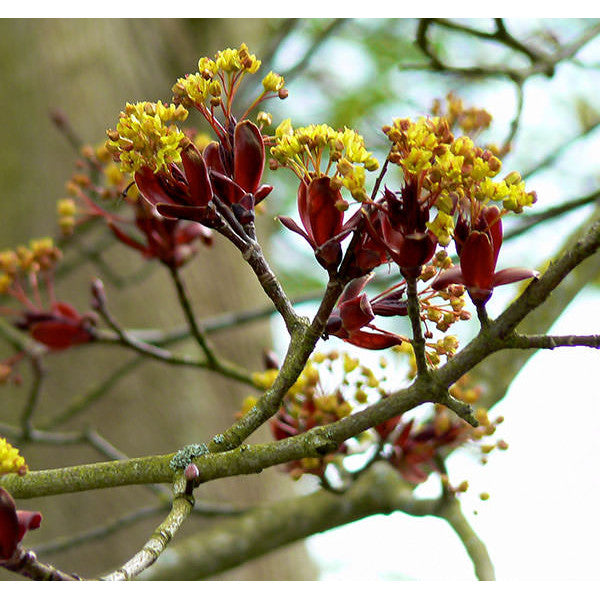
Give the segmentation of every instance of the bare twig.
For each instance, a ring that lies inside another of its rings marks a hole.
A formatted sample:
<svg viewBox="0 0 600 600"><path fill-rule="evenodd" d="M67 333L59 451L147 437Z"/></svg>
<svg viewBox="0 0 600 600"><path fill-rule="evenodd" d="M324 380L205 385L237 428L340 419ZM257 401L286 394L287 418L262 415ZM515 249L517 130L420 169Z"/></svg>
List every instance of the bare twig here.
<svg viewBox="0 0 600 600"><path fill-rule="evenodd" d="M30 437L33 426L32 421L33 415L39 399L42 381L45 373L40 355L32 354L29 356L33 374L33 379L27 400L21 418L22 437L23 441L27 441Z"/></svg>
<svg viewBox="0 0 600 600"><path fill-rule="evenodd" d="M443 502L437 512L437 515L447 521L458 536L472 561L477 579L484 581L491 581L495 580L495 573L492 561L485 545L477 535L464 515L461 509L459 501L452 496Z"/></svg>
<svg viewBox="0 0 600 600"><path fill-rule="evenodd" d="M162 513L166 510L164 505L141 507L132 512L122 516L109 522L80 533L69 536L64 536L43 544L39 545L34 549L36 553L46 555L77 547L83 544L104 539L113 533L120 531L127 527L131 526L146 518L155 516Z"/></svg>
<svg viewBox="0 0 600 600"><path fill-rule="evenodd" d="M506 341L505 347L519 349L553 349L561 347L584 347L600 349L600 334L592 335L519 335L515 334Z"/></svg>
<svg viewBox="0 0 600 600"><path fill-rule="evenodd" d="M96 309L117 336L115 337L101 331L96 332L95 341L109 343L116 343L132 349L142 355L156 359L172 365L192 367L207 369L249 385L254 385L251 375L238 366L222 360L212 363L191 358L184 355L177 355L162 347L153 345L136 338L130 334L127 330L123 329L109 311L103 294L96 291ZM96 288L102 286L98 279L95 284Z"/></svg>
<svg viewBox="0 0 600 600"><path fill-rule="evenodd" d="M28 550L19 546L10 560L1 562L0 566L8 570L19 574L26 578L38 581L75 581L82 579L75 575L65 573L53 566L40 562L33 551Z"/></svg>
<svg viewBox="0 0 600 600"><path fill-rule="evenodd" d="M169 271L177 292L177 297L182 308L192 336L196 341L203 351L208 365L215 367L219 362L213 350L206 337L201 325L197 321L190 301L182 279L178 268L173 266Z"/></svg>
<svg viewBox="0 0 600 600"><path fill-rule="evenodd" d="M191 512L194 504L193 496L186 494L185 489L186 482L182 476L175 484L175 496L172 509L166 519L162 522L139 552L135 555L120 568L102 577L103 580L128 580L137 576L154 563L167 546Z"/></svg>

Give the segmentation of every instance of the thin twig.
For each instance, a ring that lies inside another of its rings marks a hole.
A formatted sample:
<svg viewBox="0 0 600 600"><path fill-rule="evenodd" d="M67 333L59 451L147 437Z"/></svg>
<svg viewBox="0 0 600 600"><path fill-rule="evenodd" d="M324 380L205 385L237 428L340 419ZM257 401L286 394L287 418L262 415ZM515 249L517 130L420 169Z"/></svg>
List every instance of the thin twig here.
<svg viewBox="0 0 600 600"><path fill-rule="evenodd" d="M503 237L504 241L510 240L520 236L540 224L596 202L600 201L600 189L581 197L571 200L541 212L524 216L521 220L520 224L510 229Z"/></svg>
<svg viewBox="0 0 600 600"><path fill-rule="evenodd" d="M175 484L176 489L172 508L168 516L160 525L138 553L118 569L101 578L105 580L121 581L133 579L154 563L165 549L191 512L194 504L193 496L184 493L185 483L181 477Z"/></svg>
<svg viewBox="0 0 600 600"><path fill-rule="evenodd" d="M39 562L34 552L19 546L10 560L0 563L1 567L35 581L77 581L82 579L76 575L68 574L51 565Z"/></svg>
<svg viewBox="0 0 600 600"><path fill-rule="evenodd" d="M431 25L448 26L448 21L439 22L435 19L420 19L417 30L416 43L423 53L429 60L429 65L401 65L401 69L430 69L446 73L475 78L484 77L494 77L507 78L516 82L523 82L530 77L540 74L552 77L556 67L560 62L574 58L578 51L593 39L600 34L600 22L585 31L575 40L570 44L565 45L552 55L543 56L536 51L527 50L525 46L509 35L503 27L492 35L496 41L528 55L532 62L528 67L517 69L505 67L504 63L492 67L482 66L459 67L445 63L436 55L431 46L428 35ZM465 27L461 27L463 33L472 36L490 38L488 34ZM459 28L453 24L454 29Z"/></svg>
<svg viewBox="0 0 600 600"><path fill-rule="evenodd" d="M600 349L600 334L592 335L519 335L515 334L508 339L505 343L505 347L519 349L548 349L552 350L561 347L584 347Z"/></svg>
<svg viewBox="0 0 600 600"><path fill-rule="evenodd" d="M462 512L459 501L453 497L449 497L443 502L438 511L437 515L447 521L458 536L472 561L477 578L482 581L491 581L495 580L495 573L492 561L485 545L477 535Z"/></svg>
<svg viewBox="0 0 600 600"><path fill-rule="evenodd" d="M104 396L127 375L144 362L145 357L141 356L136 356L135 358L125 362L112 372L107 377L85 393L78 396L73 399L68 406L45 422L42 426L42 429L52 429L65 423L87 409Z"/></svg>
<svg viewBox="0 0 600 600"><path fill-rule="evenodd" d="M169 271L177 292L177 297L182 308L192 336L203 350L207 364L213 367L219 363L213 350L206 337L201 325L197 321L189 298L179 271L178 267L172 267Z"/></svg>
<svg viewBox="0 0 600 600"><path fill-rule="evenodd" d="M97 294L96 309L117 336L116 338L101 331L96 332L95 342L104 343L116 343L132 349L142 355L150 357L172 365L207 369L232 379L254 386L251 375L236 365L222 360L212 364L208 362L194 359L184 355L177 355L162 347L149 344L132 336L129 332L121 327L109 311L105 299Z"/></svg>
<svg viewBox="0 0 600 600"><path fill-rule="evenodd" d="M45 372L43 366L40 355L30 355L30 361L33 373L33 379L25 407L21 416L22 440L26 441L30 438L33 427L32 420L34 412L37 406L40 395L41 386Z"/></svg>
<svg viewBox="0 0 600 600"><path fill-rule="evenodd" d="M413 338L412 341L418 374L422 376L428 373L427 361L425 354L425 339L423 335L417 286L417 278L406 274L405 278L407 285L407 301L408 315L411 325Z"/></svg>
<svg viewBox="0 0 600 600"><path fill-rule="evenodd" d="M34 548L36 553L46 555L77 547L83 544L104 539L113 533L120 531L127 527L131 526L142 520L156 515L162 513L166 510L164 505L141 507L132 512L99 526L77 534L69 536L63 536L49 542L41 544Z"/></svg>

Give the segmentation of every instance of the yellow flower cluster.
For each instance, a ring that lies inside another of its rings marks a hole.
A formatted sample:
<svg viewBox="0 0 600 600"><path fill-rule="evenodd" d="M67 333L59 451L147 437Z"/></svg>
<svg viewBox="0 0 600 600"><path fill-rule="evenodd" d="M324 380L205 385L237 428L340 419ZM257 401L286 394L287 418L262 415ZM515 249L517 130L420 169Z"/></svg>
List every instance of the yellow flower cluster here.
<svg viewBox="0 0 600 600"><path fill-rule="evenodd" d="M517 213L536 201L535 192L527 192L519 174L515 172L508 175L501 181L492 181L500 171L502 163L490 150L478 147L469 137L463 136L455 138L446 119L439 117L421 117L417 120L397 119L392 125L382 128L393 144L388 159L402 168L406 180L419 180L422 198L424 193L429 194L430 205L435 205L439 212L435 219L427 225L437 237L441 245L449 245L453 231L453 218L457 205L472 202L486 203L490 201L502 202L504 209Z"/></svg>
<svg viewBox="0 0 600 600"><path fill-rule="evenodd" d="M482 396L483 390L482 386L472 383L471 379L471 375L467 374L458 379L456 383L452 385L449 389L450 394L457 399L472 405L476 404ZM489 420L486 413L486 419Z"/></svg>
<svg viewBox="0 0 600 600"><path fill-rule="evenodd" d="M234 49L228 48L216 53L214 62L217 70L221 70L227 73L246 72L251 74L255 73L260 67L261 61L257 59L255 55L249 53L247 45L243 42L238 49ZM212 64L207 59L205 64Z"/></svg>
<svg viewBox="0 0 600 600"><path fill-rule="evenodd" d="M526 192L525 188L525 184L522 180L521 175L515 171L508 174L502 181L496 182L487 179L482 182L476 194L477 199L481 201L486 198L501 202L506 210L516 213L522 212L523 208L531 205L536 202L537 197L535 192Z"/></svg>
<svg viewBox="0 0 600 600"><path fill-rule="evenodd" d="M379 169L378 160L366 149L363 138L356 131L346 128L341 132L325 124L308 126L293 129L290 119L286 119L277 128L275 134L275 142L271 150L272 155L278 165L290 168L301 179L310 179L326 175L331 176L333 185L347 188L356 200L365 200L365 170L372 171ZM335 171L330 174L329 169L335 164Z"/></svg>
<svg viewBox="0 0 600 600"><path fill-rule="evenodd" d="M285 83L284 78L280 75L271 71L264 78L262 82L263 88L268 92L279 92L283 87Z"/></svg>
<svg viewBox="0 0 600 600"><path fill-rule="evenodd" d="M203 104L211 94L209 88L213 82L200 73L194 73L178 79L172 88L175 102L184 106L192 106L195 104Z"/></svg>
<svg viewBox="0 0 600 600"><path fill-rule="evenodd" d="M57 208L58 220L61 231L65 236L71 235L75 226L75 217L77 213L77 208L75 202L72 198L65 198L59 200L57 203Z"/></svg>
<svg viewBox="0 0 600 600"><path fill-rule="evenodd" d="M452 216L440 210L432 222L427 223L428 229L436 236L438 241L441 246L448 246L451 242L454 229L454 220Z"/></svg>
<svg viewBox="0 0 600 600"><path fill-rule="evenodd" d="M14 448L6 439L0 437L0 476L10 473L17 473L21 475L25 474L28 469L24 458L19 453L18 449Z"/></svg>
<svg viewBox="0 0 600 600"><path fill-rule="evenodd" d="M220 80L227 86L240 75L253 74L260 68L261 62L255 55L251 55L245 43L237 49L228 48L215 54L214 59L203 57L198 61L198 72L190 74L177 80L172 89L174 102L189 107L193 106L200 107L208 101L218 106L223 89ZM284 78L272 71L264 77L262 82L265 92L278 92L284 88Z"/></svg>
<svg viewBox="0 0 600 600"><path fill-rule="evenodd" d="M5 250L0 252L0 294L4 294L8 292L15 278L20 274L27 274L50 270L61 257L62 253L55 245L51 238L47 237L45 238L35 239L30 241L29 246L20 246L13 250Z"/></svg>
<svg viewBox="0 0 600 600"><path fill-rule="evenodd" d="M334 350L328 353L315 352L294 384L287 392L285 402L286 412L292 417L301 421L309 416L312 420L321 424L342 418L353 412L355 404L363 404L373 395L376 400L387 394L383 388L384 380L377 377L371 368L361 364L359 360L345 353ZM271 386L278 374L278 369L272 369L262 372L253 373L253 383L264 390ZM328 392L324 389L331 373L336 381L342 380L342 385ZM255 396L249 396L243 401L242 412L244 413L251 409L258 400Z"/></svg>
<svg viewBox="0 0 600 600"><path fill-rule="evenodd" d="M168 106L159 101L158 103L144 102L133 104L128 103L121 115L116 130L108 130L107 134L109 139L106 143L106 148L120 163L121 172L134 173L146 166L156 172L166 168L169 163L180 162L181 144L185 136L175 125L166 123L173 120L185 120L189 113L184 107L172 104Z"/></svg>
<svg viewBox="0 0 600 600"><path fill-rule="evenodd" d="M399 165L409 174L419 174L432 168L436 157L443 155L445 146L453 141L453 136L446 121L438 117L430 118L421 117L415 122L407 118L395 120L392 126L387 126L382 129L393 144L389 157L391 162Z"/></svg>

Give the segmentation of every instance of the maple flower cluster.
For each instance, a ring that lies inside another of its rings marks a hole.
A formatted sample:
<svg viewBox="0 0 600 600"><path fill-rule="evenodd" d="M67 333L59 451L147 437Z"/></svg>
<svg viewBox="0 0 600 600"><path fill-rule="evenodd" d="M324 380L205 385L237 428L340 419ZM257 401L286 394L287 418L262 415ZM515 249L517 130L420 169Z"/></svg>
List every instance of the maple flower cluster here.
<svg viewBox="0 0 600 600"><path fill-rule="evenodd" d="M360 201L367 198L365 187L365 171L374 171L380 168L378 161L365 147L364 139L355 131L346 127L342 131L338 131L326 124L314 125L293 129L290 119L286 119L276 129L271 153L273 160L269 163L273 169L283 166L293 171L307 187L314 180L326 177L333 188L346 188L354 198ZM343 203L338 207L343 210Z"/></svg>
<svg viewBox="0 0 600 600"><path fill-rule="evenodd" d="M149 102L141 102L134 104L127 103L125 110L121 113L119 122L115 130L109 130L107 134L110 140L105 144L108 151L118 155L122 172L134 173L145 167L151 169L155 172L166 169L168 164L180 161L181 149L181 143L185 136L174 124L167 124L171 121L176 120L183 121L188 117L188 111L182 106L166 105L159 101L155 103Z"/></svg>
<svg viewBox="0 0 600 600"><path fill-rule="evenodd" d="M69 196L58 201L57 210L61 231L65 237L72 235L75 228L95 219L103 220L117 240L147 260L157 260L170 268L180 268L198 253L200 243L206 247L212 244L212 232L202 224L163 218L140 195L128 171L123 172L112 159L112 155L104 144L96 149L86 146L81 149L82 158L78 161L75 172L66 186ZM155 159L149 157L150 164L157 164Z"/></svg>
<svg viewBox="0 0 600 600"><path fill-rule="evenodd" d="M19 308L8 306L0 307L0 313L15 317L15 326L29 333L32 338L53 350L60 350L93 340L92 326L95 317L91 314L82 315L70 304L56 300L54 289L54 269L62 254L51 238L34 239L26 246L21 246L0 252L0 294L11 298L19 303ZM1 373L4 382L19 356L3 361ZM42 291L46 292L47 302L42 299Z"/></svg>
<svg viewBox="0 0 600 600"><path fill-rule="evenodd" d="M273 189L262 182L266 147L270 147L270 169L287 168L299 178L297 201L301 224L286 216L279 217L282 224L308 241L318 262L332 274L341 269L350 280L368 276L376 267L394 261L404 277L418 278L439 249L454 240L461 264L443 270L430 289L440 293L452 285L463 285L476 305L486 304L494 287L536 275L530 269L495 270L502 239L501 218L508 212L519 212L536 201L535 192L528 192L516 171L497 181L502 163L491 148L481 148L467 135L454 136L452 126L473 135L489 126L491 118L485 111L465 108L459 98L449 94L444 115L440 101L434 107L435 116L397 119L382 129L392 144L385 163L399 166L403 179L402 189L394 191L386 187L377 195L385 171L381 172L373 195L368 195L366 173L380 170L379 162L367 148L363 136L348 127L337 130L326 124L293 127L290 119L284 119L271 136L262 134L262 128L271 124L271 116L261 112L254 123L248 116L266 98L287 96L282 76L270 71L262 80L262 91L238 119L232 112L233 101L243 79L258 72L261 63L243 43L237 50L229 48L198 61L198 71L179 78L173 87L173 104L143 102L127 105L115 130L109 130L106 147L124 172L132 174L142 198L163 218L196 222L222 233L226 226L246 228L254 222L255 208ZM199 112L217 139L200 144L171 122L188 118L189 111ZM357 209L348 219L343 216L353 202ZM350 238L346 250L342 244Z"/></svg>
<svg viewBox="0 0 600 600"><path fill-rule="evenodd" d="M286 168L298 178L297 204L300 222L282 215L279 222L308 241L320 266L349 282L327 322L324 333L360 347L378 350L409 343L406 337L380 328L381 319L408 316L407 280L418 281L419 317L425 328L428 363L433 366L456 351L457 339L450 334L434 342L430 325L445 334L455 322L469 318L463 297L465 290L475 305L484 306L496 286L536 276L529 268L496 269L503 238L502 219L508 212L518 213L535 202L535 192L529 192L516 171L498 180L501 164L497 149L478 147L470 136L454 134L456 129L473 135L489 126L491 118L484 110L465 108L460 98L449 94L445 107L437 101L430 117L401 118L382 128L391 145L383 169L359 133L347 127L337 130L326 124L295 127L285 118L270 136L262 131L271 124L271 116L261 111L253 121L252 114L265 99L287 97L282 76L271 71L262 78L262 89L238 117L232 107L243 80L258 73L262 62L243 44L198 60L198 70L175 81L171 103L141 101L127 104L102 149L83 148L77 171L67 185L68 196L58 202L59 225L65 235L90 219L103 219L117 240L147 259L155 259L171 269L178 269L196 255L199 243L211 245L214 229L234 240L242 238L252 241L256 207L273 191L263 180L265 161L271 169ZM93 339L93 318L54 298L52 271L60 252L46 240L33 242L31 247L0 253L0 293L16 298L22 305L17 325L53 350L64 349ZM377 267L396 263L402 277L385 290L369 294ZM215 139L177 125L199 113ZM384 180L390 164L399 167L403 182L397 191L386 186ZM453 241L459 261L455 266L443 249ZM367 193L367 173L379 174L373 192ZM109 210L106 203L120 201L131 213ZM40 282L46 287L49 309L41 301ZM3 361L0 375L10 372L10 361Z"/></svg>
<svg viewBox="0 0 600 600"><path fill-rule="evenodd" d="M108 131L107 149L119 164L122 171L132 173L141 196L163 217L197 222L209 228L222 229L226 221L232 219L242 226L253 222L255 208L272 190L271 186L261 184L265 159L264 139L259 127L246 117L259 103L274 96L286 98L283 77L271 72L263 80L263 90L238 120L232 113L232 103L246 74L255 74L261 63L243 43L238 49L228 49L218 52L214 58L202 57L198 63L198 71L179 79L173 86L173 104L167 106L160 103L141 103L127 106L116 129ZM169 121L188 118L188 109L198 111L210 127L217 139L199 147L191 138ZM220 109L222 117L217 117L215 109Z"/></svg>
<svg viewBox="0 0 600 600"><path fill-rule="evenodd" d="M377 447L376 454L368 459L385 461L392 465L407 482L415 485L426 481L432 473L440 473L440 461L448 451L468 443L481 455L481 461L485 463L490 452L496 448L503 450L508 446L503 440L491 441L502 418L492 422L483 408L477 408L475 412L480 425L475 427L470 426L445 407L436 405L430 414L407 420L401 415L388 420L339 446L336 451L321 457L310 457L287 463L284 468L295 480L306 474L316 475L327 485L327 467L344 472L344 459L351 455L364 456ZM375 403L389 394L389 376L394 377L400 365L381 358L377 370L362 364L359 359L335 350L328 353L316 352L285 397L281 408L269 422L273 439L280 440L306 432L315 427L333 423L362 409L365 405ZM482 389L464 376L450 390L454 397L474 406L481 396ZM278 374L277 368L254 373L254 383L260 388L269 389ZM251 409L259 399L249 395L243 402L242 414ZM399 353L411 357L411 346L407 343Z"/></svg>
<svg viewBox="0 0 600 600"><path fill-rule="evenodd" d="M285 397L282 407L269 423L273 437L279 440L308 431L314 427L333 423L349 415L375 395L380 397L385 393L382 387L384 383L377 378L372 369L360 364L358 360L346 354L333 351L329 353L315 353ZM334 452L322 457L310 457L286 464L285 468L294 479L308 473L324 478L328 465L352 452L350 443L345 442ZM276 368L254 374L254 381L257 386L266 389L270 388L278 373ZM242 411L247 412L258 400L255 396L250 396L245 399ZM339 381L341 375L342 385L332 386L328 379Z"/></svg>
<svg viewBox="0 0 600 600"><path fill-rule="evenodd" d="M14 447L5 439L0 437L0 476L9 473L16 473L21 475L25 474L28 470L25 460L20 454L18 449Z"/></svg>

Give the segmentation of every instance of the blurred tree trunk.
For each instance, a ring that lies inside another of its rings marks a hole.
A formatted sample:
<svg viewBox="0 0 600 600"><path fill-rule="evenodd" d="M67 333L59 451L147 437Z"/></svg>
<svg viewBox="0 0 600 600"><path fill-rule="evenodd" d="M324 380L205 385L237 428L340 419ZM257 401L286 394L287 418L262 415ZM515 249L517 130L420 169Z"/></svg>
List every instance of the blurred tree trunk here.
<svg viewBox="0 0 600 600"><path fill-rule="evenodd" d="M170 87L179 75L195 70L198 57L244 41L254 50L266 24L257 20L176 21L166 20L5 20L0 23L0 55L2 62L0 97L4 143L0 174L2 219L0 223L1 247L10 247L33 238L55 233L55 201L64 195L63 185L71 173L75 153L50 122L49 109L62 109L83 141L101 144L105 129L114 126L118 114L127 101L170 99ZM69 430L89 423L125 454L135 456L173 451L188 443L206 440L228 426L248 389L209 374L149 362L131 374L88 413L64 427ZM202 249L196 259L182 271L199 317L266 304L256 281L235 250L218 239L212 249ZM155 500L147 489L118 489L25 502L23 507L43 510L44 527L27 541L34 545L42 540L89 529ZM50 358L36 422L55 413L110 369L133 357L130 351L83 347ZM145 281L119 291L106 282L109 304L120 322L128 327L167 327L184 323L169 278L157 267ZM104 541L92 543L47 558L64 570L92 576L115 567L133 554L153 531L157 516ZM256 477L213 483L199 490L198 499L241 507L293 492L286 478L273 470ZM263 558L223 576L236 579L314 579L317 575L302 544ZM269 345L269 329L265 323L214 337L221 354L254 370L261 369L261 350ZM104 459L88 448L80 446L61 449L32 445L22 449L33 470ZM96 271L87 267L72 274L59 287L60 296L86 311L89 301L89 282ZM142 264L128 248L114 247L105 255L116 272L132 272ZM22 390L2 389L2 418L17 419L26 391L27 376ZM207 523L202 517L190 519L181 533L182 537ZM195 346L180 346L193 353Z"/></svg>

